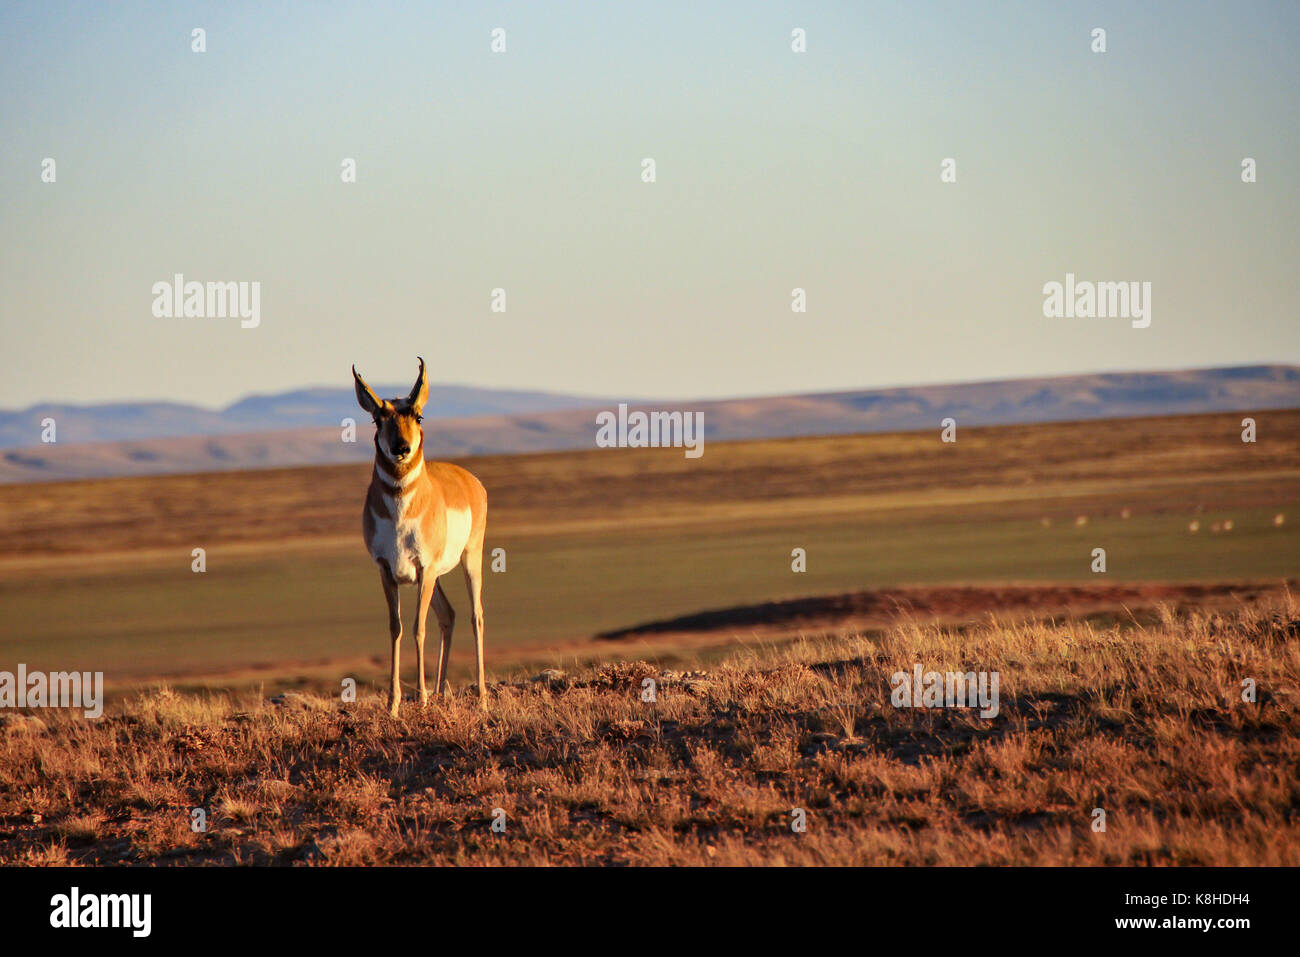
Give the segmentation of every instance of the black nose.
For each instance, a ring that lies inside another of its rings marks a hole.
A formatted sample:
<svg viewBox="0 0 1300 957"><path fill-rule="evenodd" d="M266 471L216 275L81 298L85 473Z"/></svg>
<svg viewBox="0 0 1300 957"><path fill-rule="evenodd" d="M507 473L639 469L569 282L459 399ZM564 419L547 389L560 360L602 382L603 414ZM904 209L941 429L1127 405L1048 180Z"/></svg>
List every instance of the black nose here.
<svg viewBox="0 0 1300 957"><path fill-rule="evenodd" d="M411 449L410 445L404 442L394 443L392 447L393 454L398 456L408 454Z"/></svg>

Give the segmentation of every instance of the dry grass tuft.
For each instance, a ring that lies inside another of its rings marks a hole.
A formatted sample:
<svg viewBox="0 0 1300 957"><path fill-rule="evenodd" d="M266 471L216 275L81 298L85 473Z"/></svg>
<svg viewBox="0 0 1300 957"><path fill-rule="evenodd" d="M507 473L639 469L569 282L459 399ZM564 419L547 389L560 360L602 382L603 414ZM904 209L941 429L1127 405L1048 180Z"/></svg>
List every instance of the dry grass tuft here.
<svg viewBox="0 0 1300 957"><path fill-rule="evenodd" d="M377 695L351 705L300 695L265 703L151 691L97 722L50 711L43 734L0 730L0 864L126 863L383 864L1063 864L1294 865L1300 862L1300 695L1300 609L1290 597L1230 613L1167 613L1154 626L1102 627L1076 622L1007 624L991 621L962 630L903 624L884 634L746 650L708 674L674 675L645 662L612 664L577 675L497 683L488 717L467 694L422 710L412 702L392 721ZM987 721L964 709L895 709L890 700L892 673L924 670L999 673L1000 715ZM657 679L656 702L641 700L645 677ZM207 830L191 829L192 808L205 809ZM1106 832L1092 831L1094 808L1106 810ZM807 832L792 831L795 808L807 814ZM1246 679L1255 681L1257 701L1241 700Z"/></svg>

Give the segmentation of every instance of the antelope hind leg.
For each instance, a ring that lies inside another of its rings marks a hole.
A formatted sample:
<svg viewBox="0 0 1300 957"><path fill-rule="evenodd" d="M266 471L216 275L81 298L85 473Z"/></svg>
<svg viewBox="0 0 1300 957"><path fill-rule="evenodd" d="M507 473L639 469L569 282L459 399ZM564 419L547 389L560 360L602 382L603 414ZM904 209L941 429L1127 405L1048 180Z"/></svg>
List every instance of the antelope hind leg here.
<svg viewBox="0 0 1300 957"><path fill-rule="evenodd" d="M455 619L455 613L439 583L435 582L432 599L433 609L439 625L441 641L438 663L435 692L446 699L448 692L447 672L449 668L449 655Z"/></svg>

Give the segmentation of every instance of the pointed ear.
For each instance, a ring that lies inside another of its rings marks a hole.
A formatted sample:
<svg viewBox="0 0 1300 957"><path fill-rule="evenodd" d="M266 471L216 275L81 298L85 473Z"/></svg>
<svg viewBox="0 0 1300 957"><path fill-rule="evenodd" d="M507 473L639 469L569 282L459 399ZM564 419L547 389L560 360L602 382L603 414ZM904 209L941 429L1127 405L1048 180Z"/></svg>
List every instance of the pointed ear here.
<svg viewBox="0 0 1300 957"><path fill-rule="evenodd" d="M384 404L357 373L354 365L352 369L353 373L356 396L361 408L373 417L383 408Z"/></svg>
<svg viewBox="0 0 1300 957"><path fill-rule="evenodd" d="M414 386L408 398L408 402L417 415L421 413L428 397L428 384L424 360L420 357L420 367L418 376Z"/></svg>

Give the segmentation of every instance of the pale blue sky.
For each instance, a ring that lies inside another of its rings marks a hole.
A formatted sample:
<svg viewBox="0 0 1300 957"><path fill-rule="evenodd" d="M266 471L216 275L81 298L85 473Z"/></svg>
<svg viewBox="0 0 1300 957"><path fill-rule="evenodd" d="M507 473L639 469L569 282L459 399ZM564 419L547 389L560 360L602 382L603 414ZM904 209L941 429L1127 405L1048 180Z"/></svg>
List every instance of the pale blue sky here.
<svg viewBox="0 0 1300 957"><path fill-rule="evenodd" d="M4 3L0 10L0 407L146 397L221 404L248 393L347 382L353 361L376 382L409 379L419 352L438 382L671 398L764 394L1110 370L1300 361L1300 164L1300 3L659 3L263 4L222 3ZM1151 281L1154 321L1143 331L1121 321L1044 319L1041 287L1070 271L1085 279ZM246 331L235 321L153 318L151 286L179 272L194 280L260 280L262 326ZM1259 183L1240 183L1242 157L1259 161ZM359 183L339 182L343 157L359 161ZM1090 53L1090 30L1108 30L1108 53ZM808 314L789 311L794 286L808 290ZM940 183L940 162L955 156L959 182ZM208 53L190 52L191 28L206 28ZM658 183L641 183L641 158L656 158ZM808 53L790 52L792 28L807 29ZM492 288L507 289L508 312L489 311ZM492 28L506 28L508 52L489 51ZM39 181L45 156L57 159L57 184Z"/></svg>

